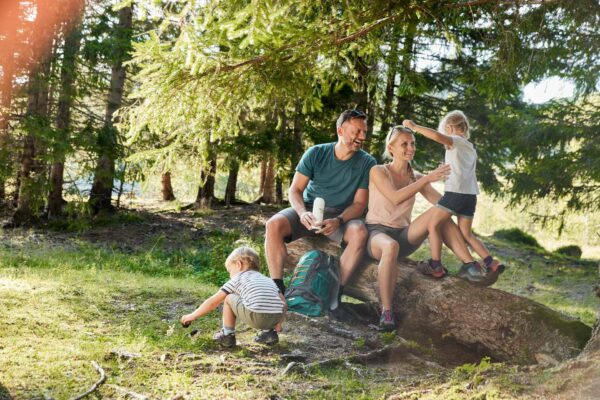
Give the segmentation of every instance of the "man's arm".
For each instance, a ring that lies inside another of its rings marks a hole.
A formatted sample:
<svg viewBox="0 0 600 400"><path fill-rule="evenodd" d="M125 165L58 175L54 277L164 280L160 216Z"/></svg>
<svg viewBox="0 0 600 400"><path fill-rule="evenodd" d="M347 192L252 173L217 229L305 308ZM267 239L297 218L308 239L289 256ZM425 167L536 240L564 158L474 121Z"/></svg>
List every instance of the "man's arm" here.
<svg viewBox="0 0 600 400"><path fill-rule="evenodd" d="M301 173L297 172L294 175L292 182L288 191L288 198L291 205L297 213L301 222L309 231L316 221L313 214L305 208L303 196L303 193L309 182L309 178Z"/></svg>
<svg viewBox="0 0 600 400"><path fill-rule="evenodd" d="M345 223L352 219L361 217L367 205L368 199L368 189L358 189L355 194L352 204L347 207L339 216L343 221ZM341 221L337 218L333 218L324 220L320 230L316 232L328 235L332 233L340 227Z"/></svg>

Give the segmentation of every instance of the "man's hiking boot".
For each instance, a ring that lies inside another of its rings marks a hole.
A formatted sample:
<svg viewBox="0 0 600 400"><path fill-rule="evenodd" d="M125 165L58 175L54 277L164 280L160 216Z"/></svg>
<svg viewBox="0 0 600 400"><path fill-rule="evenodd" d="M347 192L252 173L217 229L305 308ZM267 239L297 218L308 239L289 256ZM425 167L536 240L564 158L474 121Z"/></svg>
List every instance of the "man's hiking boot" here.
<svg viewBox="0 0 600 400"><path fill-rule="evenodd" d="M385 332L391 332L395 330L396 328L396 324L392 313L391 310L384 310L381 314L379 325L379 327L380 331Z"/></svg>
<svg viewBox="0 0 600 400"><path fill-rule="evenodd" d="M273 329L269 330L263 330L258 333L257 334L254 338L254 342L264 344L270 346L277 344L279 341L278 333Z"/></svg>
<svg viewBox="0 0 600 400"><path fill-rule="evenodd" d="M488 286L492 285L496 281L499 274L498 272L495 273L482 266L478 262L474 261L473 262L465 263L463 264L457 274L458 278L464 279L476 285L481 286Z"/></svg>
<svg viewBox="0 0 600 400"><path fill-rule="evenodd" d="M222 346L227 348L234 347L236 344L236 338L235 333L226 334L221 330L214 335L213 338L214 341L219 343Z"/></svg>
<svg viewBox="0 0 600 400"><path fill-rule="evenodd" d="M429 261L419 261L416 266L417 270L423 274L429 276L439 279L445 277L448 272L446 268L442 266L438 267L433 267Z"/></svg>

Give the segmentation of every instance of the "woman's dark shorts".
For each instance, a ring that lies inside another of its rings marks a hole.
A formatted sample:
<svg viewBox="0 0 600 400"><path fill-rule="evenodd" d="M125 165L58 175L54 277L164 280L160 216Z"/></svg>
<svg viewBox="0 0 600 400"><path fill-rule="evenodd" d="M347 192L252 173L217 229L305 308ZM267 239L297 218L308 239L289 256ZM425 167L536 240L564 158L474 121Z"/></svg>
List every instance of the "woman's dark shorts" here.
<svg viewBox="0 0 600 400"><path fill-rule="evenodd" d="M461 217L472 219L474 216L477 200L477 196L472 194L466 194L451 192L445 192L445 193L436 206L454 215Z"/></svg>
<svg viewBox="0 0 600 400"><path fill-rule="evenodd" d="M400 228L394 228L379 224L366 224L369 235L367 242L367 252L371 258L375 258L371 251L371 241L374 236L380 233L385 234L394 240L399 243L399 252L398 257L406 257L418 249L422 243L413 244L408 241L408 227Z"/></svg>

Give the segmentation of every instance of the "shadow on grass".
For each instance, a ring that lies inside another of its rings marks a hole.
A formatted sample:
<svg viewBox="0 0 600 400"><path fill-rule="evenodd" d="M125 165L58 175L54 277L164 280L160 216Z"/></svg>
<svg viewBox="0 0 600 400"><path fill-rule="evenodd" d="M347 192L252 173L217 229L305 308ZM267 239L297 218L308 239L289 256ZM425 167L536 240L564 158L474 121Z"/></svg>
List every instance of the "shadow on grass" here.
<svg viewBox="0 0 600 400"><path fill-rule="evenodd" d="M2 385L2 383L0 383L0 400L11 400L13 399L9 392L7 388Z"/></svg>

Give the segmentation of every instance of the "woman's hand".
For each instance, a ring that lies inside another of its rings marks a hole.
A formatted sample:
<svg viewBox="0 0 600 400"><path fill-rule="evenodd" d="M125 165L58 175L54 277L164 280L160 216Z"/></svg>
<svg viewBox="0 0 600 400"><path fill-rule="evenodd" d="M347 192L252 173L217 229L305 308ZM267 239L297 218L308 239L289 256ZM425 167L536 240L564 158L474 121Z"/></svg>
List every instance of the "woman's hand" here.
<svg viewBox="0 0 600 400"><path fill-rule="evenodd" d="M447 179L451 172L451 170L450 165L446 164L443 164L425 176L425 177L429 183L430 183Z"/></svg>

